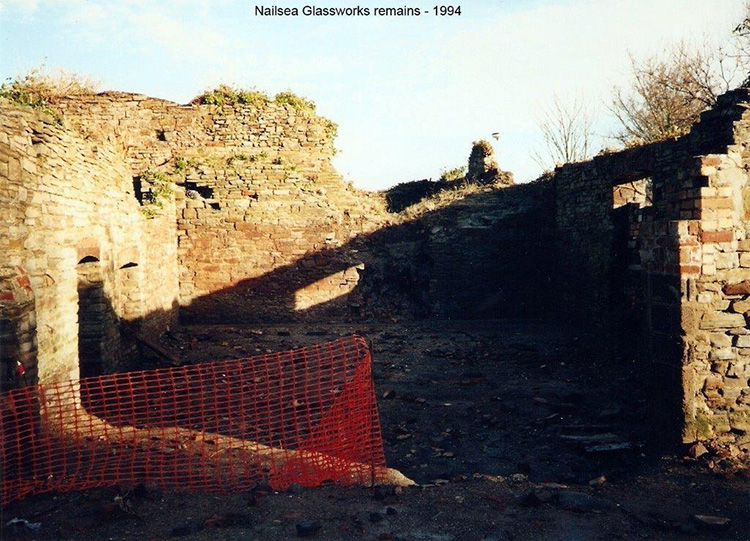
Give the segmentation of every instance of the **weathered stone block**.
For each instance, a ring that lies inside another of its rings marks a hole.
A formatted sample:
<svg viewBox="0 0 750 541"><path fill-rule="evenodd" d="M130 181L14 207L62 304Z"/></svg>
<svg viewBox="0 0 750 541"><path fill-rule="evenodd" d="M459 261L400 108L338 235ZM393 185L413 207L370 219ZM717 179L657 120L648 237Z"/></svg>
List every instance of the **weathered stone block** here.
<svg viewBox="0 0 750 541"><path fill-rule="evenodd" d="M750 311L750 299L743 300L737 301L732 302L732 311L743 314Z"/></svg>
<svg viewBox="0 0 750 541"><path fill-rule="evenodd" d="M750 295L750 280L742 280L744 281L732 284L728 284L723 287L724 293L728 295Z"/></svg>
<svg viewBox="0 0 750 541"><path fill-rule="evenodd" d="M736 358L735 352L730 348L724 348L722 349L713 349L710 353L710 359L715 360L732 360Z"/></svg>
<svg viewBox="0 0 750 541"><path fill-rule="evenodd" d="M700 328L708 330L722 328L741 327L745 325L745 319L743 315L734 313L720 312L710 312L705 314L701 320Z"/></svg>
<svg viewBox="0 0 750 541"><path fill-rule="evenodd" d="M711 333L709 339L710 337L710 342L713 347L722 348L732 347L732 338L724 333Z"/></svg>
<svg viewBox="0 0 750 541"><path fill-rule="evenodd" d="M739 412L729 413L728 420L732 430L743 432L745 433L750 432L750 412L746 411L741 411Z"/></svg>

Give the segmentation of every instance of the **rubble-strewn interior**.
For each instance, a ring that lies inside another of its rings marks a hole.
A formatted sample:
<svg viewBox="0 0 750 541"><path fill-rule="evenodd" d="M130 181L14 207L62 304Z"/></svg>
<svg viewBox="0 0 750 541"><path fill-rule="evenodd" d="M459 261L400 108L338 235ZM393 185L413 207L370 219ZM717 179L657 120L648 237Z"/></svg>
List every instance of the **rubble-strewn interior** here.
<svg viewBox="0 0 750 541"><path fill-rule="evenodd" d="M465 180L405 183L385 193L362 192L345 183L331 165L336 125L295 104L270 102L257 105L180 105L139 95L113 92L64 98L57 103L63 122L26 108L0 103L0 354L3 390L171 363L204 361L252 351L243 330L233 343L232 330L257 328L258 348L280 346L262 343L264 333L281 337L326 335L332 328L370 331L384 343L385 373L410 361L398 355L411 340L432 352L436 366L416 369L425 385L505 387L490 374L507 374L515 356L541 362L524 381L513 382L522 396L544 386L546 361L555 356L529 338L533 327L563 350L581 358L573 388L622 373L623 395L642 400L641 418L623 421L639 443L694 444L739 464L750 457L750 187L747 183L750 166L750 91L743 88L724 95L684 137L599 155L589 161L564 165L533 183L518 184L489 157L473 151ZM474 430L486 437L530 405L502 399L504 414L471 403L468 391L456 405L479 420ZM558 385L535 403L549 409L545 423L555 423L585 398ZM414 431L412 418L383 422L400 455L416 456L407 443ZM473 341L469 352L484 362L481 370L444 349L445 337L464 332ZM424 483L444 475L426 456L428 477L402 456L391 458ZM572 430L561 434L584 443L634 449L618 436L604 442ZM429 441L441 454L456 435L435 425ZM622 417L613 411L588 423ZM539 471L561 474L561 463ZM597 473L585 466L571 477ZM519 450L503 449L504 456L517 457ZM482 449L504 447L484 441ZM446 464L447 475L462 475ZM381 325L394 325L392 337ZM425 400L412 390L410 400ZM384 401L394 396L380 389ZM455 360L454 369L439 369Z"/></svg>

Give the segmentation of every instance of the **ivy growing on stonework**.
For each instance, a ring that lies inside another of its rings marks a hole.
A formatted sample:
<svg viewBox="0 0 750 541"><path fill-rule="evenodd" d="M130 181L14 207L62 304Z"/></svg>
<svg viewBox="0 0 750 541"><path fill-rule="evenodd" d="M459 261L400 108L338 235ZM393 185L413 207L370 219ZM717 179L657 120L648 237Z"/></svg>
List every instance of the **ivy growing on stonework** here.
<svg viewBox="0 0 750 541"><path fill-rule="evenodd" d="M169 199L173 192L172 187L172 182L166 174L160 171L146 170L140 177L142 185L147 184L149 189L143 193L142 200L143 206L140 211L147 217L154 217L157 213L157 209L163 209L165 201Z"/></svg>

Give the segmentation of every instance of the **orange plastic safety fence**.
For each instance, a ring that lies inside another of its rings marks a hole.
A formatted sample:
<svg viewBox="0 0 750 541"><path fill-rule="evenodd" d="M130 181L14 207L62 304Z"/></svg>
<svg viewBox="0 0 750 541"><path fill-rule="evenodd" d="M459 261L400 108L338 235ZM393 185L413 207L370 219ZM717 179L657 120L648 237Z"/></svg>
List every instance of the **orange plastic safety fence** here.
<svg viewBox="0 0 750 541"><path fill-rule="evenodd" d="M99 486L147 482L170 489L222 492L246 490L265 479L276 489L283 489L293 482L311 487L327 480L348 484L366 484L376 481L385 469L384 452L371 371L371 355L364 341L357 336L275 354L166 369L123 373L50 385L21 388L3 394L0 401L1 425L2 504L35 493L84 489Z"/></svg>

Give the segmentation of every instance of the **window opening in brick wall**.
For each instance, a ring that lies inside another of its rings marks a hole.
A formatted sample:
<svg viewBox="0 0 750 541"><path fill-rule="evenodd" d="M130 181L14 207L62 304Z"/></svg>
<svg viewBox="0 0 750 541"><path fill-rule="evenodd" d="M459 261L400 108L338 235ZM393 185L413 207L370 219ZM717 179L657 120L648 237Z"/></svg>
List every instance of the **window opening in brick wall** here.
<svg viewBox="0 0 750 541"><path fill-rule="evenodd" d="M645 177L640 179L620 184L613 186L613 210L632 203L636 204L641 208L653 206L653 183L651 177Z"/></svg>

